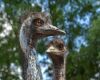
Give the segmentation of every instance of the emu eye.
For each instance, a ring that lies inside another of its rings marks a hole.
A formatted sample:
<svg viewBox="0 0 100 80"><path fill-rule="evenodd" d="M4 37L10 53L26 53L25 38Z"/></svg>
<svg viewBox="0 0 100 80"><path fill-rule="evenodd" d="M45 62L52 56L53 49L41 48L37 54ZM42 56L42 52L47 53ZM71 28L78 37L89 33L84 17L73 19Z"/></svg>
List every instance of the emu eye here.
<svg viewBox="0 0 100 80"><path fill-rule="evenodd" d="M57 44L58 49L62 50L64 46L63 44L59 44L58 46Z"/></svg>
<svg viewBox="0 0 100 80"><path fill-rule="evenodd" d="M39 18L33 20L33 24L36 26L42 26L44 23L44 21Z"/></svg>

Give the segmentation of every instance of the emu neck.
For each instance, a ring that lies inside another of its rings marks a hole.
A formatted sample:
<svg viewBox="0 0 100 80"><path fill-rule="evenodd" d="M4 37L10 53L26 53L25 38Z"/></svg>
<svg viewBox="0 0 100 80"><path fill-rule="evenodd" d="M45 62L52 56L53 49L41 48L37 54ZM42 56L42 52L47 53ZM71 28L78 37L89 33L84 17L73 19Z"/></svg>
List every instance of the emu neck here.
<svg viewBox="0 0 100 80"><path fill-rule="evenodd" d="M54 71L54 80L64 80L64 64L60 64L58 65L54 64L54 69L53 67Z"/></svg>
<svg viewBox="0 0 100 80"><path fill-rule="evenodd" d="M37 38L29 33L27 32L26 34L24 29L22 25L20 32L20 37L19 35L20 39L20 44L22 49L24 53L23 55L22 53L23 57L23 61L24 59L23 64L23 76L24 80L42 80L42 77L40 67L37 63L37 54L35 48L36 48Z"/></svg>
<svg viewBox="0 0 100 80"><path fill-rule="evenodd" d="M50 56L53 63L53 69L54 73L53 76L54 74L53 78L55 78L52 80L66 80L64 79L65 77L65 72L64 68L65 70L64 63L64 57L63 56L55 55L51 55L52 53L50 55Z"/></svg>

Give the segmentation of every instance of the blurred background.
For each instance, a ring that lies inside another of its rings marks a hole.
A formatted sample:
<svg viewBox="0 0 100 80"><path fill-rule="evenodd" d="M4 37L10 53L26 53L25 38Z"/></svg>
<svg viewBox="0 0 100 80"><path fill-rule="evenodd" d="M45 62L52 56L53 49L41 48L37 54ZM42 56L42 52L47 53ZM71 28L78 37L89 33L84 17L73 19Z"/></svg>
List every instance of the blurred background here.
<svg viewBox="0 0 100 80"><path fill-rule="evenodd" d="M67 75L67 80L100 80L100 0L0 0L0 80L22 80L21 71L22 73L21 64L21 59L20 55L22 52L20 48L19 41L19 31L21 26L20 25L20 16L24 15L25 12L33 11L34 12L45 12L43 11L50 12L53 25L54 25L66 31L66 35L61 37L67 45L66 44L66 48L68 48L69 54L67 58L67 72L66 77ZM52 39L52 37L48 37L40 40L37 47L37 53L39 57L39 62L41 65L44 80L52 80L51 77L52 77L52 73L53 72L49 71L53 69L48 67L51 63L50 59L48 57L45 52L46 48L45 44Z"/></svg>

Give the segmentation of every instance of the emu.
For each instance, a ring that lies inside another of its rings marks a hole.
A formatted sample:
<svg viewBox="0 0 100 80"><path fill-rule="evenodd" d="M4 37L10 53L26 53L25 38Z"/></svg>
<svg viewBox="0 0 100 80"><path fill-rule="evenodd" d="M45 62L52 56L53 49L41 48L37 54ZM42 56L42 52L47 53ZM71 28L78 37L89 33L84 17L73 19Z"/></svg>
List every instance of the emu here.
<svg viewBox="0 0 100 80"><path fill-rule="evenodd" d="M48 44L48 48L47 48L46 52L49 56L51 59L53 63L53 80L66 80L65 76L66 68L65 70L66 66L66 60L67 54L67 50L64 44L63 40L62 40L58 38L59 39L54 39Z"/></svg>
<svg viewBox="0 0 100 80"><path fill-rule="evenodd" d="M42 80L42 77L40 67L38 63L37 65L37 59L36 46L38 39L40 39L48 36L63 35L65 34L65 32L52 25L51 22L50 15L49 17L48 13L42 12L31 12L26 16L25 17L25 18L22 23L19 36L20 45L23 52L22 56L23 55L24 62L23 60L23 79L26 80Z"/></svg>

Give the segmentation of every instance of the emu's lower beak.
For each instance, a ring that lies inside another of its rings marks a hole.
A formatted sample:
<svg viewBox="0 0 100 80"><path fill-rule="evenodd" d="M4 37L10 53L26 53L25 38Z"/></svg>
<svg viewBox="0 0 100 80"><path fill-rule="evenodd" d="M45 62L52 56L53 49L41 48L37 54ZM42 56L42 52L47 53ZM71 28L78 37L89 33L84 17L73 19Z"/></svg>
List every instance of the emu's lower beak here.
<svg viewBox="0 0 100 80"><path fill-rule="evenodd" d="M58 28L52 25L49 24L45 26L40 28L40 33L45 36L51 36L60 35L64 35L65 33L65 31L61 30ZM41 33L41 31L42 31L42 32Z"/></svg>

